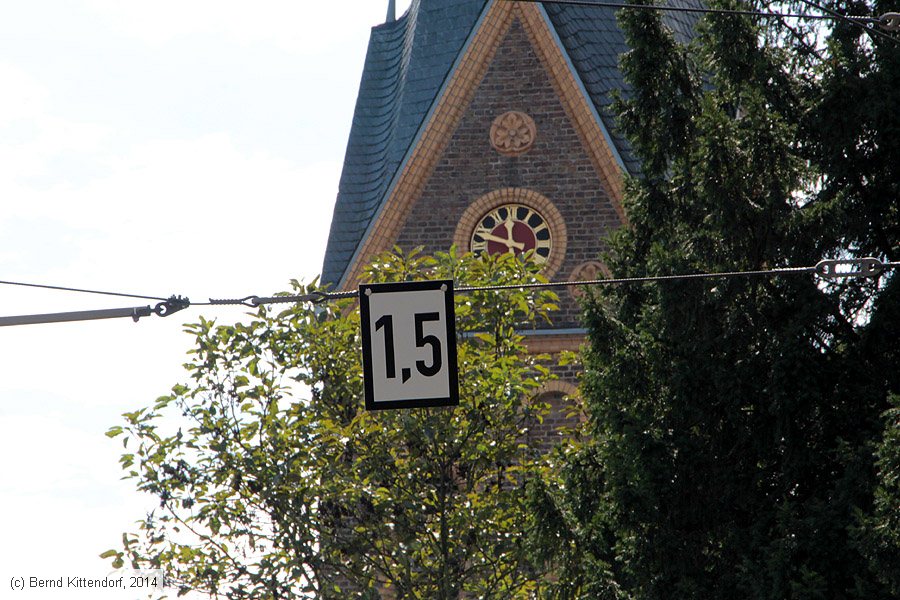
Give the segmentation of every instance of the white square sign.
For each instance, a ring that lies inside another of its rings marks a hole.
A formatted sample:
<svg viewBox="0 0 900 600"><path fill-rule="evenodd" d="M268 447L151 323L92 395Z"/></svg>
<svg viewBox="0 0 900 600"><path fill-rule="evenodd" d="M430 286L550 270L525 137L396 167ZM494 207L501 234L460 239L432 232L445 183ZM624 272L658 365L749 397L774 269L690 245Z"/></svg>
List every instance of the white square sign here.
<svg viewBox="0 0 900 600"><path fill-rule="evenodd" d="M361 285L359 289L363 351L365 399L367 409L410 408L459 405L453 285L452 281L435 281Z"/></svg>

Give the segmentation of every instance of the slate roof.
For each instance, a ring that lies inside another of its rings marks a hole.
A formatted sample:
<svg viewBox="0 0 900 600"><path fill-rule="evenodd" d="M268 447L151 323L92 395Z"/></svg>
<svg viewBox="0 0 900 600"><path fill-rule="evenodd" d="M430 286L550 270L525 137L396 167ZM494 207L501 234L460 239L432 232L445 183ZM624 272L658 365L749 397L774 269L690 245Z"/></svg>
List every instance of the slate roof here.
<svg viewBox="0 0 900 600"><path fill-rule="evenodd" d="M610 108L613 100L611 92L618 89L627 98L628 88L619 67L620 55L628 51L623 32L618 27L615 14L619 9L604 7L594 7L546 3L544 7L550 21L592 100L600 118L628 172L634 174L641 168L628 142L616 127L615 117ZM693 35L693 29L698 19L697 13L663 12L663 21L672 31L679 42L687 42ZM700 7L703 0L672 0L666 4L671 6Z"/></svg>
<svg viewBox="0 0 900 600"><path fill-rule="evenodd" d="M322 283L338 284L353 258L389 188L464 46L489 0L413 0L409 10L398 20L373 27L350 134L323 266ZM546 3L545 8L550 21L594 103L627 170L636 172L638 165L626 141L616 131L613 117L609 110L611 90L625 88L618 66L619 55L628 50L622 34L616 25L614 9ZM689 37L696 15L666 12L666 23L682 38ZM673 4L698 6L701 0L673 0Z"/></svg>

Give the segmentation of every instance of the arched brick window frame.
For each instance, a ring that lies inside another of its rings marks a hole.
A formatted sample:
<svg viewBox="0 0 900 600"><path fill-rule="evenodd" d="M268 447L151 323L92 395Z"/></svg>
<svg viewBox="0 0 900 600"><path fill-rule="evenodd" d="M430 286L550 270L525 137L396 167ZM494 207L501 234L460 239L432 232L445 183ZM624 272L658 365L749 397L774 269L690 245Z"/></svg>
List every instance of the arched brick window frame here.
<svg viewBox="0 0 900 600"><path fill-rule="evenodd" d="M533 190L522 188L502 188L483 195L470 204L461 217L454 236L454 245L463 252L469 252L472 233L481 217L491 210L504 204L517 203L533 208L543 215L551 230L552 246L550 255L542 268L542 274L550 280L555 275L561 266L565 257L567 242L567 231L563 217L551 200Z"/></svg>
<svg viewBox="0 0 900 600"><path fill-rule="evenodd" d="M544 384L539 388L534 397L538 401L543 401L554 398L580 398L580 390L573 384L569 382L560 380L554 380ZM579 412L579 420L584 421L586 417L583 412Z"/></svg>
<svg viewBox="0 0 900 600"><path fill-rule="evenodd" d="M580 409L575 417L569 417L572 408L570 399L579 397L579 389L571 383L565 381L555 380L545 384L534 394L534 402L547 402L550 406L550 411L540 423L536 423L531 426L531 441L541 450L548 451L560 440L563 433L563 428L575 427L586 420L586 415Z"/></svg>

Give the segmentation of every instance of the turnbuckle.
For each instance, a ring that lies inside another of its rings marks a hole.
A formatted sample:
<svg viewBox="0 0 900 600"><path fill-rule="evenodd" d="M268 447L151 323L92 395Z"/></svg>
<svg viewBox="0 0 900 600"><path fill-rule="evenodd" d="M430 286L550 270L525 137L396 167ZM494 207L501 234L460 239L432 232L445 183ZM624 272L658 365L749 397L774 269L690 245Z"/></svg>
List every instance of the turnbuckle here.
<svg viewBox="0 0 900 600"><path fill-rule="evenodd" d="M865 277L874 278L879 276L884 271L884 264L878 259L871 257L856 259L835 259L823 260L818 263L815 268L816 273L821 277L825 279L839 279Z"/></svg>

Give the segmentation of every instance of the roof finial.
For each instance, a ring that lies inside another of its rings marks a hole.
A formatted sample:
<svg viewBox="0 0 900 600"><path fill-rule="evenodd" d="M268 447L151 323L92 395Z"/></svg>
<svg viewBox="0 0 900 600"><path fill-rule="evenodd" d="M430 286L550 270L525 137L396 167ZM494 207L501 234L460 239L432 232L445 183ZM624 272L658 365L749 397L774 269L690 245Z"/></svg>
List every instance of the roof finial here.
<svg viewBox="0 0 900 600"><path fill-rule="evenodd" d="M387 11L386 22L394 22L396 19L396 0L389 0L388 9Z"/></svg>

